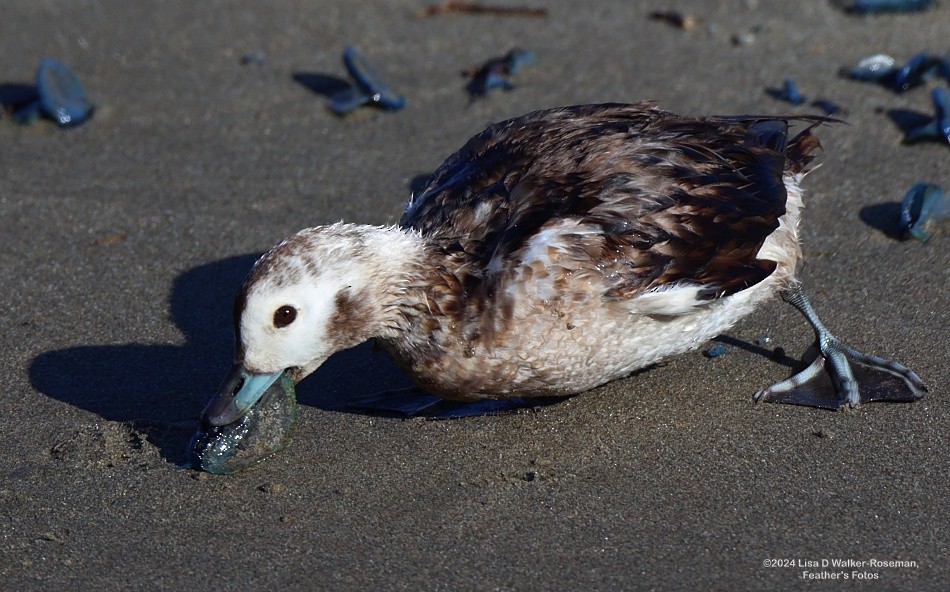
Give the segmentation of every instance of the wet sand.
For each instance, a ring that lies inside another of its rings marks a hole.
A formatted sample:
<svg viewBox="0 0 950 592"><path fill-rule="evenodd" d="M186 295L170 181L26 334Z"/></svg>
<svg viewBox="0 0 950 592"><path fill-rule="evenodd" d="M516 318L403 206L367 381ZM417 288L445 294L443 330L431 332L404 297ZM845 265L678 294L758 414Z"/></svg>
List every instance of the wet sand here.
<svg viewBox="0 0 950 592"><path fill-rule="evenodd" d="M0 85L30 84L42 57L63 59L81 75L98 109L94 121L66 132L45 121L24 129L0 118L0 292L0 366L7 385L0 401L0 586L11 590L114 589L451 590L810 589L801 576L824 560L903 560L917 567L825 567L829 573L875 573L877 580L839 581L824 588L938 589L950 579L950 522L946 346L948 342L947 235L925 244L899 241L886 234L897 203L915 181L950 184L947 145L904 146L891 112L931 112L929 91L938 81L902 95L838 77L838 68L880 51L904 60L919 51L945 53L950 5L917 15L849 18L825 2L790 2L605 2L580 10L572 2L549 2L547 18L471 16L412 17L423 2L124 3L120 2L6 3L0 18ZM852 414L750 402L752 393L792 371L753 344L763 334L797 358L813 338L797 311L776 300L723 336L731 349L719 359L688 352L655 368L556 404L508 414L436 421L382 417L340 409L345 401L409 383L382 354L365 345L336 356L298 387L301 417L294 442L286 452L245 473L221 478L182 468L197 416L231 363L230 301L255 256L300 227L340 220L393 224L416 181L490 122L558 104L649 99L682 114L818 112L778 102L764 91L791 76L807 96L830 98L847 108L849 125L821 128L823 166L807 178L803 277L826 324L854 347L904 362L929 383L931 394L914 405L869 405ZM347 44L357 44L410 104L398 114L366 110L342 120L326 111L326 93L346 77L339 56ZM516 77L517 89L470 104L459 72L518 45L536 51L539 62ZM702 19L690 32L647 18L657 8L679 8ZM242 55L262 51L264 64L241 65ZM730 39L749 33L755 38L737 47ZM794 566L765 567L771 558Z"/></svg>

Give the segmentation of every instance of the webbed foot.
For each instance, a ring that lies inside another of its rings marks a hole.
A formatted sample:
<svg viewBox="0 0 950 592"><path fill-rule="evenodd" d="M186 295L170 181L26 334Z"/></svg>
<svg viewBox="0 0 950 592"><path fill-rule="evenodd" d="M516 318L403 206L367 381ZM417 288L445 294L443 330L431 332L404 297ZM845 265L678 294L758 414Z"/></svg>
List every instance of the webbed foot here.
<svg viewBox="0 0 950 592"><path fill-rule="evenodd" d="M770 402L803 405L836 410L854 409L865 403L880 401L893 402L912 402L922 398L927 391L927 387L914 372L895 362L859 352L842 343L823 326L810 304L800 284L796 283L781 293L782 298L797 308L806 318L815 330L817 340L813 349L817 350L815 359L805 369L789 378L756 393L753 398L757 402Z"/></svg>
<svg viewBox="0 0 950 592"><path fill-rule="evenodd" d="M862 404L881 401L888 402L913 402L923 397L927 388L915 373L902 365L857 351L835 340L821 353L815 345L810 349L818 354L808 367L789 378L757 392L754 396L754 401L802 405L835 410L845 410L858 407Z"/></svg>

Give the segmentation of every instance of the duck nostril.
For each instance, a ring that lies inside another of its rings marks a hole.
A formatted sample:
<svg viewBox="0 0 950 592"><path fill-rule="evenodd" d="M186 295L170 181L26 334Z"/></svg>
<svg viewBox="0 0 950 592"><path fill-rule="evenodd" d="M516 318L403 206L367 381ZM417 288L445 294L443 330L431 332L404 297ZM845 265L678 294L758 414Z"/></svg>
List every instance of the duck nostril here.
<svg viewBox="0 0 950 592"><path fill-rule="evenodd" d="M232 388L231 396L234 397L239 393L245 382L245 380L242 376L242 378L238 379L233 389Z"/></svg>

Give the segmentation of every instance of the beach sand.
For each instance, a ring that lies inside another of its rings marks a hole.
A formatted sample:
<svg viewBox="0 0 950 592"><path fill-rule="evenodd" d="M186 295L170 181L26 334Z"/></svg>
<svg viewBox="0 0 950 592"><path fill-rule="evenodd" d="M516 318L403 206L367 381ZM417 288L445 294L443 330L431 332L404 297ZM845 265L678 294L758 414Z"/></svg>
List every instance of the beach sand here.
<svg viewBox="0 0 950 592"><path fill-rule="evenodd" d="M902 94L838 77L838 68L880 51L904 61L918 51L947 52L948 3L922 14L850 17L826 2L602 2L583 8L572 2L532 3L550 10L545 18L452 15L423 19L412 16L426 2L24 2L3 4L0 26L0 90L31 84L41 58L57 57L78 71L98 109L92 122L64 131L45 121L24 128L0 117L0 376L0 588L11 590L565 590L798 589L805 571L848 574L833 587L934 590L950 581L948 333L948 235L904 243L887 234L896 205L915 181L950 185L947 145L902 145L893 110L932 113L928 86ZM286 451L242 474L214 476L183 468L197 417L232 362L231 302L254 257L301 227L336 221L394 224L414 184L488 123L554 105L647 99L684 114L818 113L778 101L764 92L790 76L807 96L832 99L846 108L848 125L822 126L823 165L806 179L803 278L825 323L851 346L905 363L921 376L932 392L914 405L869 405L851 414L751 402L752 393L792 372L754 342L764 335L797 359L814 338L798 312L776 299L723 336L728 354L711 360L696 351L566 401L513 413L446 420L404 419L340 410L347 400L410 384L386 358L367 344L336 356L298 387L301 415L294 442ZM396 114L365 109L343 120L326 111L326 94L346 77L339 55L356 44L409 104ZM538 63L515 77L517 88L470 104L459 72L516 46L536 51ZM676 8L701 18L688 32L648 18L651 10ZM910 567L831 567L838 560L908 560ZM242 55L263 52L264 63L241 65Z"/></svg>

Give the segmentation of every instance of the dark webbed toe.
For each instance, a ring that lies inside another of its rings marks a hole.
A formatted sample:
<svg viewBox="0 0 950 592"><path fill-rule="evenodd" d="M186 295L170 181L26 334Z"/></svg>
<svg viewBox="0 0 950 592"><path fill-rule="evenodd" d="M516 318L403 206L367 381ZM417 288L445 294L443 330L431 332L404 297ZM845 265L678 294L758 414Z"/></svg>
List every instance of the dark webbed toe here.
<svg viewBox="0 0 950 592"><path fill-rule="evenodd" d="M827 409L836 410L842 408L842 399L825 369L825 357L818 355L807 367L792 376L769 387L758 391L753 397L756 403L768 402L808 406ZM812 348L813 349L817 354L817 348ZM847 406L846 399L843 406Z"/></svg>
<svg viewBox="0 0 950 592"><path fill-rule="evenodd" d="M795 282L781 292L781 297L801 312L812 326L816 334L815 357L808 367L789 378L756 393L753 398L758 402L771 402L804 405L822 408L842 410L859 407L863 403L882 401L895 402L911 402L922 398L927 391L926 386L915 373L900 364L854 350L839 341L819 320L800 283Z"/></svg>
<svg viewBox="0 0 950 592"><path fill-rule="evenodd" d="M884 401L889 402L912 402L924 397L928 389L919 377L911 370L898 363L871 355L862 353L841 344L835 340L835 344L842 352L848 361L852 362L851 367L860 392L860 402Z"/></svg>
<svg viewBox="0 0 950 592"><path fill-rule="evenodd" d="M817 345L810 349L816 356L809 366L789 378L756 393L754 397L756 402L784 403L836 410L848 410L870 402L913 402L923 397L928 390L916 374L900 364L858 352L834 340L825 349L821 354Z"/></svg>

